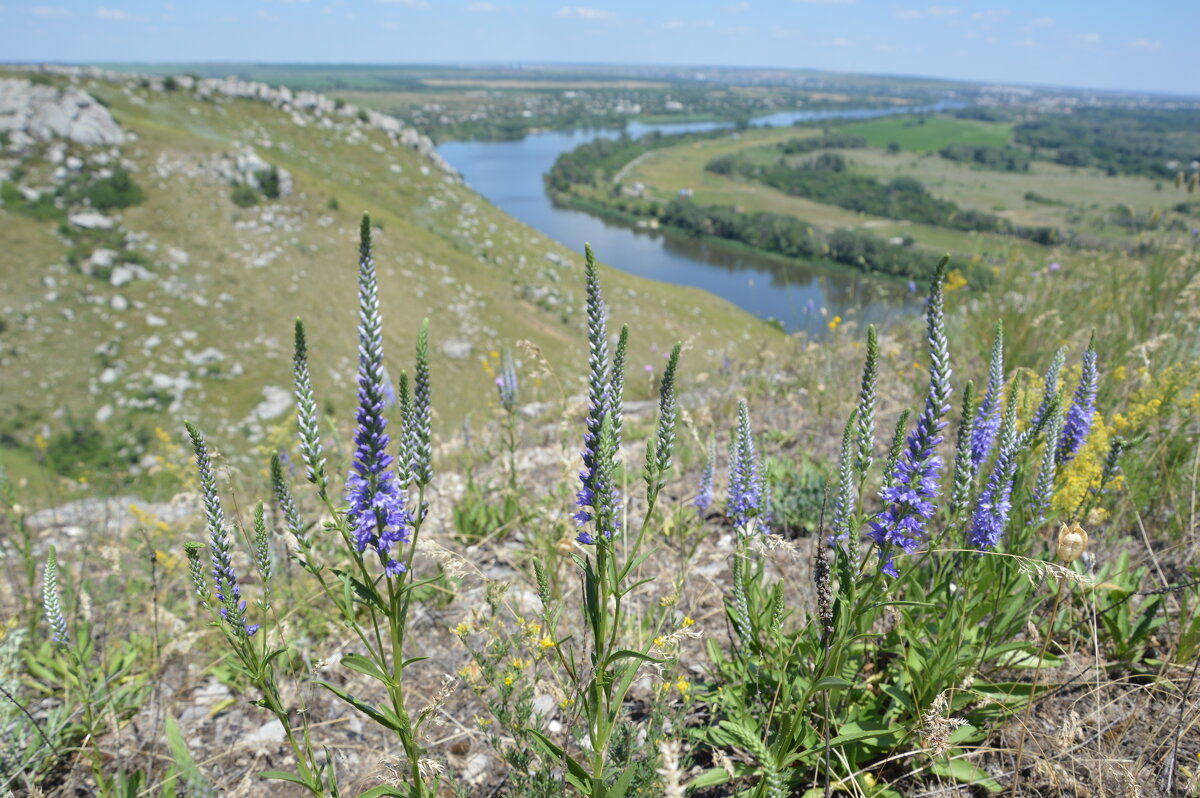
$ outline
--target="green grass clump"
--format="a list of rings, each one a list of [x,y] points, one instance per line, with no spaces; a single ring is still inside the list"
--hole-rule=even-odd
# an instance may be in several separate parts
[[[258,204],[261,198],[259,191],[249,184],[241,184],[235,185],[230,194],[231,201],[240,208],[248,208],[253,207]]]

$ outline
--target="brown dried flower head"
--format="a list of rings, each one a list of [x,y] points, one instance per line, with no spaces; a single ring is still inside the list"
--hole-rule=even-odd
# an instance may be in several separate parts
[[[1069,563],[1079,558],[1087,548],[1088,536],[1086,532],[1078,523],[1073,523],[1069,528],[1065,523],[1060,526],[1058,536],[1056,558],[1065,563]]]

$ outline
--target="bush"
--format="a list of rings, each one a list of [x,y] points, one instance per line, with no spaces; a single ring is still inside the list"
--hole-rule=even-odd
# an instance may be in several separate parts
[[[82,195],[84,199],[88,200],[93,208],[100,210],[120,209],[137,205],[144,201],[145,195],[141,188],[133,181],[127,170],[118,167],[110,177],[95,181],[83,190]]]
[[[274,165],[267,169],[255,172],[255,177],[262,195],[269,199],[278,199],[281,193],[279,171]]]
[[[231,193],[231,199],[237,207],[245,208],[249,208],[257,205],[260,199],[260,194],[255,188],[247,184],[238,184],[233,189]]]

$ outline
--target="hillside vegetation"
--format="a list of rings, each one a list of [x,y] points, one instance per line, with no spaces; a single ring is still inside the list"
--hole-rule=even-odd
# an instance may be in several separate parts
[[[284,415],[291,320],[304,313],[325,366],[315,377],[319,388],[348,387],[355,367],[352,341],[323,332],[346,327],[354,312],[354,261],[350,219],[367,206],[375,210],[376,235],[388,253],[379,265],[381,291],[393,319],[416,319],[440,310],[432,334],[444,381],[459,387],[439,401],[437,428],[456,429],[494,390],[479,361],[504,345],[529,338],[556,364],[581,351],[570,334],[582,304],[580,286],[568,278],[581,257],[501,214],[464,185],[437,160],[428,141],[385,117],[310,94],[307,106],[254,97],[276,90],[228,81],[229,92],[204,90],[189,78],[145,79],[96,73],[33,75],[38,87],[81,89],[104,106],[128,138],[123,144],[90,147],[54,138],[10,145],[4,160],[0,238],[0,363],[6,375],[0,425],[10,466],[25,474],[42,447],[70,450],[51,461],[64,475],[119,480],[119,473],[135,470],[167,414],[185,414],[257,442]],[[764,326],[710,294],[612,273],[612,285],[627,297],[618,320],[636,320],[648,331],[643,347],[683,337],[693,342],[697,358],[717,362],[764,335]],[[28,86],[29,73],[9,70],[1,76],[13,86]],[[106,218],[82,228],[79,217],[97,213]],[[347,418],[350,406],[337,404],[333,412]]]

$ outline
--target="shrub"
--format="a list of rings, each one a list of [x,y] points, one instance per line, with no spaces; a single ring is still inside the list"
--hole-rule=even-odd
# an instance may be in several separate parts
[[[83,190],[82,195],[97,210],[121,209],[137,205],[144,201],[145,195],[141,188],[133,180],[128,171],[123,168],[116,168],[110,177],[98,180],[92,183]]]
[[[247,184],[238,184],[233,189],[230,196],[235,205],[242,208],[249,208],[257,205],[260,199],[260,194],[255,188]]]
[[[255,172],[255,177],[260,191],[262,195],[269,199],[279,199],[281,190],[279,172],[275,166],[271,166],[267,169]]]

